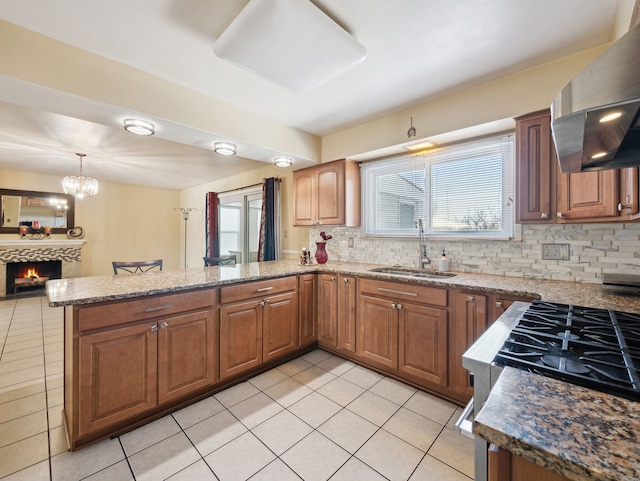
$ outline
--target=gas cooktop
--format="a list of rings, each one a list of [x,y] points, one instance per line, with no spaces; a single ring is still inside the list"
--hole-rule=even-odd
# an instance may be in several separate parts
[[[586,387],[640,401],[640,315],[609,310],[552,303],[541,301],[534,301],[513,330],[494,360],[498,364],[524,369]]]

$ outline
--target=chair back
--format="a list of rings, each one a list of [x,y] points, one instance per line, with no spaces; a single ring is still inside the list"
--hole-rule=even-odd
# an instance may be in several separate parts
[[[205,267],[209,266],[224,265],[236,265],[236,255],[224,255],[226,256],[212,257],[203,257]]]
[[[127,262],[113,261],[112,264],[115,275],[119,274],[119,270],[120,271],[126,272],[131,274],[148,272],[148,271],[157,267],[162,271],[162,266],[163,262],[162,258],[157,260]]]

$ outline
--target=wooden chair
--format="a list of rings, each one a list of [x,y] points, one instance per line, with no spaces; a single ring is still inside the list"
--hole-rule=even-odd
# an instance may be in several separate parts
[[[209,266],[224,265],[236,265],[236,255],[225,255],[227,256],[213,257],[203,257],[205,267]]]
[[[112,262],[113,269],[115,275],[119,274],[119,270],[132,274],[148,272],[150,270],[156,267],[159,267],[159,271],[162,271],[162,266],[163,262],[162,258],[157,260],[142,261],[132,262],[120,262],[116,261]]]

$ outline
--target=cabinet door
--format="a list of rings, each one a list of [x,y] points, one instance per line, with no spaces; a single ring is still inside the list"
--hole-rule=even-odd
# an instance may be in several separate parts
[[[317,188],[318,192],[317,211],[317,220],[319,224],[341,225],[345,223],[344,211],[345,207],[345,201],[344,176],[345,166],[344,162],[332,162],[325,165],[318,166],[317,171]]]
[[[514,302],[519,301],[527,302],[531,302],[534,300],[530,298],[508,295],[494,294],[492,299],[489,320],[489,325],[499,318]]]
[[[356,277],[348,276],[338,276],[338,301],[337,330],[338,348],[353,352],[356,350]]]
[[[317,187],[316,185],[317,179],[315,167],[293,172],[294,184],[294,225],[301,226],[315,225],[316,217]]]
[[[358,333],[356,349],[357,354],[364,358],[394,369],[398,368],[398,310],[395,303],[391,301],[372,297],[361,294],[359,298],[358,311]]]
[[[619,183],[619,170],[607,170],[605,171],[587,172],[572,174],[560,174],[558,178],[558,221],[594,218],[614,217],[618,215]]]
[[[306,345],[317,341],[317,274],[307,274],[299,277],[298,290],[299,318],[299,346]]]
[[[407,303],[401,303],[399,310],[399,369],[409,374],[440,385],[446,386],[448,381],[447,376],[448,342],[448,311]]]
[[[297,348],[298,343],[297,300],[297,294],[293,292],[271,296],[265,300],[263,319],[263,339],[264,343],[263,360],[265,362],[273,358],[280,356]]]
[[[637,167],[620,169],[620,201],[619,210],[622,215],[629,216],[633,219],[637,218],[637,215],[640,211],[639,186],[639,171]]]
[[[216,362],[217,354],[216,350],[214,313],[213,308],[185,315],[167,318],[158,321],[159,326],[158,335],[158,400],[160,404],[180,397],[211,385],[216,381],[217,375]]]
[[[155,322],[79,336],[79,394],[78,433],[80,437],[127,420],[133,416],[145,413],[157,405],[157,335]]]
[[[330,274],[323,274],[318,276],[318,341],[323,344],[333,347],[337,347],[337,326],[338,304],[337,281],[337,276]]]
[[[260,300],[255,299],[248,301],[220,306],[220,380],[246,371],[258,366],[262,363],[262,320],[263,308]]]
[[[516,118],[516,223],[555,223],[555,179],[557,164],[551,135],[550,122],[550,112],[547,110]]]
[[[488,324],[487,304],[488,300],[487,295],[476,292],[458,291],[455,296],[455,318],[452,323],[453,336],[452,357],[450,362],[451,388],[456,392],[464,395],[473,396],[473,389],[469,382],[469,373],[462,365],[462,355],[486,329]]]

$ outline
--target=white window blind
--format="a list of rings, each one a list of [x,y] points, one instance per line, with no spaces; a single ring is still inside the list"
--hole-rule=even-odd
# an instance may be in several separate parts
[[[514,154],[513,136],[500,136],[439,149],[422,155],[384,160],[363,164],[362,171],[364,220],[366,234],[378,236],[413,236],[417,233],[416,225],[419,218],[424,220],[426,233],[431,236],[477,237],[484,238],[510,238],[513,233],[513,176]]]

